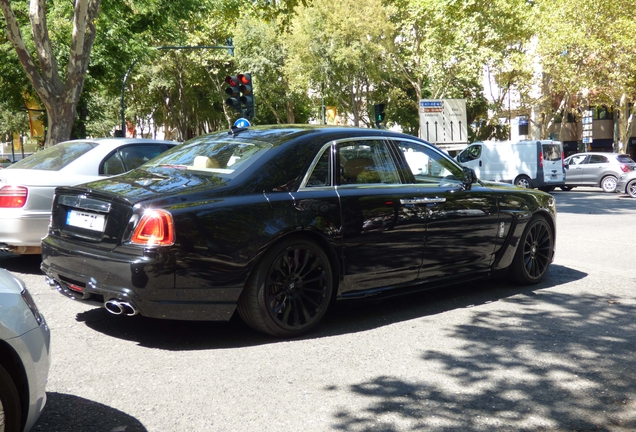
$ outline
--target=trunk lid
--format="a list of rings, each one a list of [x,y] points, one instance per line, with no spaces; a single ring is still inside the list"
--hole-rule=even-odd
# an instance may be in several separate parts
[[[70,240],[74,239],[91,242],[100,249],[111,250],[129,238],[138,218],[132,216],[141,212],[148,206],[157,207],[166,207],[173,203],[183,204],[185,194],[197,196],[197,191],[201,192],[201,198],[209,196],[225,186],[226,182],[219,175],[209,174],[203,175],[177,169],[165,170],[153,170],[137,169],[123,175],[76,186],[57,188],[52,208],[52,223],[49,235],[56,235]]]

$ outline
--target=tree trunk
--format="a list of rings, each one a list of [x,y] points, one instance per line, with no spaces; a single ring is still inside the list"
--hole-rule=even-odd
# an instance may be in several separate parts
[[[0,0],[0,4],[7,26],[7,36],[16,50],[20,62],[28,78],[46,109],[48,117],[48,130],[46,134],[45,148],[70,138],[76,113],[76,107],[82,92],[95,35],[95,20],[99,12],[101,0],[75,0],[72,38],[68,53],[68,63],[66,68],[65,81],[61,79],[56,58],[52,48],[48,32],[46,17],[46,0],[30,0],[29,18],[31,23],[37,63],[32,57],[23,40],[17,20],[8,0]]]
[[[48,116],[48,129],[46,134],[45,147],[49,147],[57,143],[68,140],[71,135],[74,123],[77,102],[70,103],[60,103],[54,106],[45,105]]]

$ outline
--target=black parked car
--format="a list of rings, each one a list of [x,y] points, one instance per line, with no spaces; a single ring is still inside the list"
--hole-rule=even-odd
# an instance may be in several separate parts
[[[239,129],[197,137],[126,174],[73,187],[57,188],[50,229],[42,244],[42,268],[49,283],[71,298],[100,305],[115,314],[189,320],[228,320],[236,310],[248,325],[265,333],[286,337],[299,335],[317,325],[332,301],[406,292],[488,277],[500,270],[524,285],[542,281],[554,256],[556,203],[547,193],[478,181],[470,168],[463,168],[436,147],[413,137],[384,130],[306,126],[273,126]]]

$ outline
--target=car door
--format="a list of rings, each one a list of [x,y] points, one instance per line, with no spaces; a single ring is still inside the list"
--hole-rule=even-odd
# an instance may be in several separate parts
[[[414,183],[422,197],[419,203],[419,210],[426,213],[426,231],[422,266],[418,277],[425,280],[460,276],[467,272],[488,271],[492,262],[499,223],[497,200],[492,191],[488,188],[476,183],[467,191],[462,182],[462,170],[452,161],[439,152],[418,142],[405,140],[396,140],[395,144],[403,155],[414,178]],[[426,157],[428,166],[426,172],[411,162],[418,159],[409,155],[421,153],[420,161]]]
[[[345,296],[382,287],[395,287],[412,282],[417,279],[421,264],[425,231],[426,209],[412,203],[422,197],[416,184],[405,184],[403,176],[396,163],[395,154],[391,152],[386,140],[379,138],[355,138],[336,142],[335,160],[338,185],[336,189],[341,202],[343,259],[345,277],[340,292]]]
[[[580,185],[582,184],[585,162],[589,155],[574,155],[569,157],[566,166],[566,176],[565,180],[567,185]]]
[[[609,160],[605,155],[589,155],[585,162],[581,165],[582,169],[581,180],[581,184],[584,185],[594,186],[599,185],[602,177],[609,166]]]

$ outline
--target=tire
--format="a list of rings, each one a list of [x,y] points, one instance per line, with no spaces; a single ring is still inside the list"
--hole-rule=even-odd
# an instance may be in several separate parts
[[[512,263],[509,270],[510,277],[514,282],[524,285],[530,285],[539,283],[545,276],[553,258],[554,240],[554,235],[553,230],[545,218],[538,216],[534,216],[530,221],[524,230]]]
[[[250,276],[238,302],[238,312],[246,324],[258,331],[278,337],[295,337],[307,332],[317,325],[327,311],[333,290],[333,275],[328,255],[316,242],[305,238],[292,238],[276,245],[266,253]]]
[[[565,191],[569,191],[573,189],[573,186],[560,186],[561,190]]]
[[[522,175],[515,179],[515,186],[525,188],[530,188],[530,178],[524,175]]]
[[[8,372],[0,365],[0,419],[4,418],[4,432],[19,432],[21,429],[21,419],[20,398],[16,387]]]
[[[602,179],[600,185],[604,192],[608,193],[612,193],[615,191],[617,184],[617,178],[613,176],[609,175]]]
[[[636,198],[636,180],[632,180],[627,184],[626,189],[627,194],[629,194],[631,198]]]

